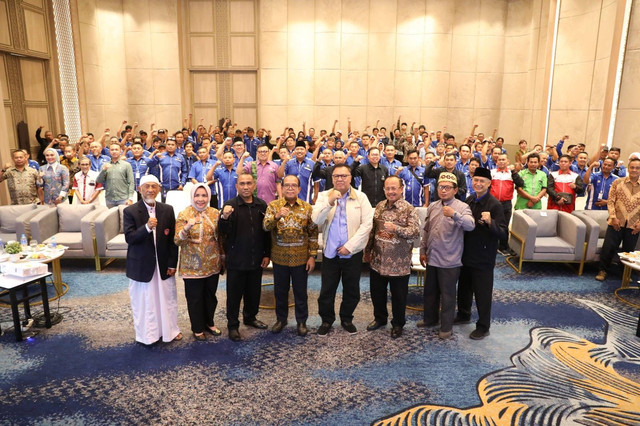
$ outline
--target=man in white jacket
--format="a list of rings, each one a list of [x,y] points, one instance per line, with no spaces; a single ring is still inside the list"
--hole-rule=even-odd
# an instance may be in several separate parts
[[[312,219],[318,226],[323,237],[324,249],[322,267],[322,281],[320,294],[318,299],[319,313],[323,321],[316,334],[326,336],[335,320],[335,299],[337,288],[342,279],[343,297],[339,313],[342,327],[351,334],[357,333],[357,329],[353,324],[353,313],[360,299],[359,283],[361,274],[363,250],[366,245],[371,230],[374,210],[365,194],[351,187],[351,172],[347,165],[336,165],[332,171],[333,188],[320,193],[317,201],[313,208]]]

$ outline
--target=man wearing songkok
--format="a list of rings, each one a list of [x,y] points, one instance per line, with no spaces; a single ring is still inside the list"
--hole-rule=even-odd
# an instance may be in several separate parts
[[[424,290],[424,319],[418,323],[418,327],[435,327],[440,323],[439,339],[449,339],[452,335],[452,329],[455,312],[456,294],[456,286],[462,264],[463,243],[464,231],[472,231],[475,227],[475,222],[469,206],[464,202],[454,198],[458,189],[456,176],[451,172],[441,171],[438,177],[437,189],[439,200],[429,205],[420,246],[420,262],[427,269]]]
[[[470,207],[475,223],[475,229],[464,233],[464,248],[462,258],[462,267],[458,283],[458,312],[454,320],[454,324],[463,324],[470,323],[472,302],[475,296],[479,319],[476,324],[476,328],[470,335],[470,339],[479,340],[489,335],[495,262],[499,241],[508,235],[508,226],[502,204],[488,191],[494,176],[491,171],[485,168],[476,168],[472,183],[475,194],[467,198],[466,202]]]
[[[151,175],[141,177],[139,193],[143,196],[140,201],[124,209],[123,215],[125,239],[128,245],[126,269],[126,274],[129,279],[129,292],[132,310],[136,341],[147,345],[152,344],[161,339],[165,342],[183,339],[177,324],[177,297],[175,277],[178,255],[178,247],[174,244],[175,220],[173,207],[156,201],[156,197],[161,189],[158,179]]]

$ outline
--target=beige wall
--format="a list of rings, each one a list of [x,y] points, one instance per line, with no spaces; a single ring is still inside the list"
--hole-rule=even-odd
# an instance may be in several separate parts
[[[124,118],[131,123],[138,121],[142,129],[148,130],[151,123],[171,129],[181,126],[182,119],[180,71],[178,40],[178,15],[177,0],[77,0],[78,33],[74,34],[80,47],[81,80],[79,84],[83,107],[81,113],[84,131],[92,131],[98,135],[106,127],[111,128],[113,134]]]
[[[623,158],[626,158],[628,153],[640,150],[640,36],[640,4],[636,0],[633,5],[629,29],[626,46],[625,58],[614,136],[614,145],[623,146]]]
[[[612,39],[615,25],[617,4],[616,0],[563,0],[561,6],[554,74],[548,140],[554,143],[565,134],[570,135],[570,141],[574,143],[584,142],[587,146],[587,150],[592,150],[599,144],[607,141],[599,141],[603,122],[603,111],[610,61],[618,58],[611,58]]]

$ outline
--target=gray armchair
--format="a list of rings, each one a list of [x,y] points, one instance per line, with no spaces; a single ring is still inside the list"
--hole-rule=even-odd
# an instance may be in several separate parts
[[[125,240],[123,225],[123,211],[126,206],[118,206],[102,212],[95,218],[94,224],[95,228],[94,246],[94,255],[96,263],[96,270],[100,271],[104,267],[117,258],[126,258],[127,250],[128,246]],[[101,263],[101,258],[108,258],[103,266]]]
[[[527,209],[514,211],[510,234],[509,247],[517,253],[517,255],[507,257],[506,261],[516,272],[522,273],[522,262],[546,262],[579,263],[578,275],[582,274],[584,265],[587,245],[586,240],[586,226],[580,219],[568,213],[555,210],[540,210]],[[514,259],[518,257],[518,265],[514,265]]]
[[[31,218],[48,207],[34,204],[28,204],[26,205],[12,205],[0,206],[0,237],[5,243],[10,240],[14,240],[19,241],[20,237],[24,233],[28,239],[31,239],[31,235],[29,222]]]
[[[588,262],[595,262],[600,260],[600,253],[602,248],[607,227],[608,211],[606,210],[581,210],[572,212],[572,214],[580,219],[586,225],[586,239],[587,243],[586,256],[585,260]]]
[[[76,205],[64,204],[43,211],[34,216],[30,221],[32,237],[43,243],[49,243],[54,236],[57,243],[68,247],[63,257],[85,257],[94,258],[93,251],[93,221],[96,216],[107,208],[96,204],[84,205]]]

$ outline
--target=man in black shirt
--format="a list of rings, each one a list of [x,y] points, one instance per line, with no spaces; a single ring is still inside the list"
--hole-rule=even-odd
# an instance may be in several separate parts
[[[244,324],[259,329],[266,329],[267,325],[255,318],[259,309],[261,290],[262,270],[270,263],[270,233],[265,231],[262,226],[267,206],[266,202],[252,195],[257,186],[251,173],[244,173],[239,175],[236,184],[238,196],[227,201],[223,207],[219,222],[219,231],[222,236],[226,237],[224,245],[226,258],[225,263],[227,271],[227,315],[229,334],[229,338],[234,341],[242,340],[238,330],[239,326],[239,314],[240,302],[244,297],[243,318]]]
[[[362,177],[361,190],[368,198],[371,205],[375,206],[380,202],[386,199],[384,192],[384,181],[389,175],[386,167],[380,164],[380,150],[374,147],[369,150],[368,156],[369,164],[357,164],[360,162],[354,162],[354,167],[352,170],[353,177]]]
[[[495,261],[499,240],[508,236],[508,226],[501,203],[489,192],[491,181],[491,173],[488,169],[477,167],[472,181],[475,194],[468,197],[466,201],[472,212],[476,225],[473,230],[464,233],[464,249],[462,257],[463,264],[459,278],[457,298],[458,312],[454,320],[454,324],[463,324],[470,323],[472,302],[475,295],[479,319],[476,324],[476,328],[470,335],[470,339],[479,340],[489,335]]]

